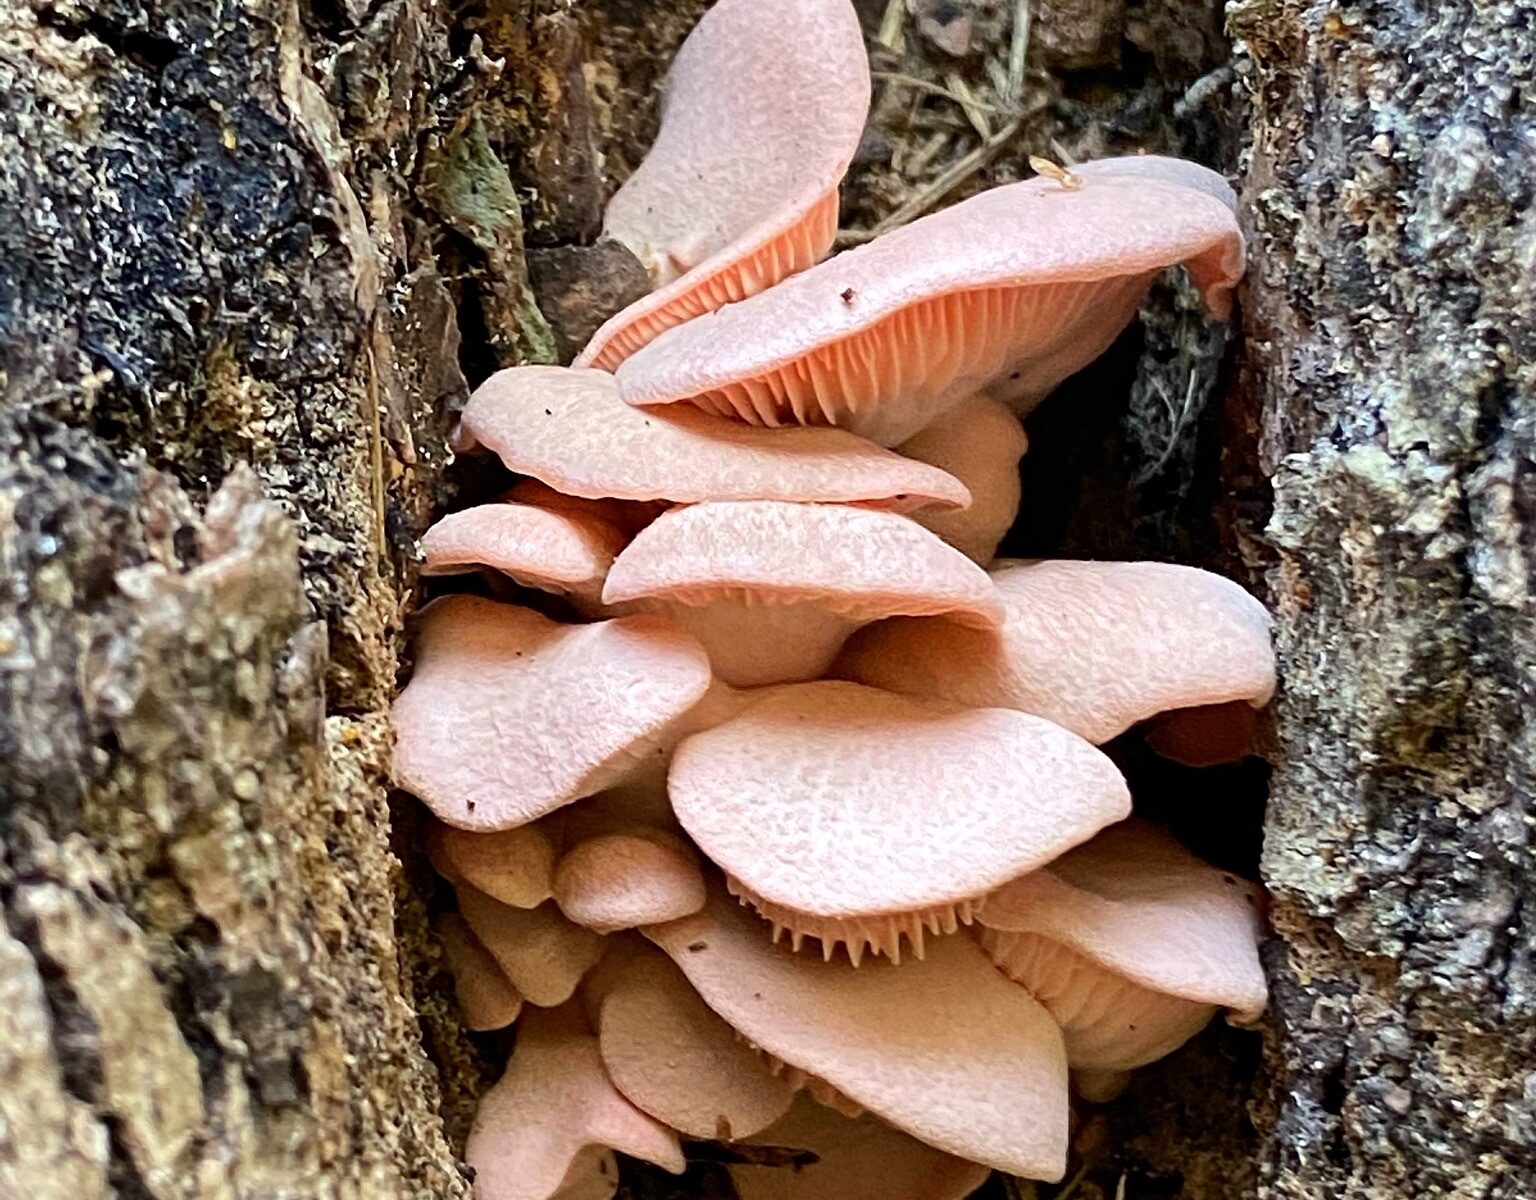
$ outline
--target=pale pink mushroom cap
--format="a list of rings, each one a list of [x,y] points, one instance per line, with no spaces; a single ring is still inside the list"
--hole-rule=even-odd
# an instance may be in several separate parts
[[[970,938],[944,938],[934,943],[925,959],[897,965],[877,960],[857,969],[845,962],[826,962],[768,943],[753,915],[722,896],[713,898],[699,914],[644,931],[672,957],[707,1004],[752,1044],[794,1070],[811,1074],[845,1098],[931,1146],[957,1156],[1030,1178],[1056,1180],[1064,1173],[1068,1118],[1066,1063],[1060,1033],[1043,1008],[993,968]]]
[[[569,920],[602,934],[670,920],[696,912],[705,902],[705,883],[697,856],[685,843],[658,830],[607,833],[580,841],[561,858],[554,875],[554,896],[561,910]]]
[[[887,446],[904,442],[964,397],[986,388],[1027,410],[1069,374],[1096,358],[1132,320],[1153,277],[1164,268],[1184,263],[1213,313],[1224,317],[1243,267],[1243,240],[1233,211],[1213,194],[1225,181],[1190,186],[1199,169],[1190,163],[1162,174],[1139,158],[1130,170],[1100,163],[1076,169],[1081,185],[1070,189],[1046,177],[992,189],[837,256],[761,294],[668,331],[618,366],[623,399],[637,405],[689,404],[758,425],[829,424],[847,427]]]
[[[615,1192],[618,1180],[613,1150],[653,1163],[677,1175],[686,1165],[676,1134],[635,1108],[611,1083],[602,1065],[596,1038],[573,1025],[564,1013],[533,1012],[525,1018],[506,1074],[482,1099],[464,1154],[475,1173],[475,1200],[601,1200]]]
[[[627,308],[602,327],[576,361],[610,370],[661,331],[758,292],[821,259],[832,245],[838,222],[838,185],[859,145],[870,101],[870,75],[858,17],[848,0],[721,0],[701,20],[674,59],[665,90],[660,131],[647,157],[608,205],[604,231],[628,247],[648,269],[659,290]]]
[[[668,507],[668,502],[663,500],[640,501],[572,496],[562,493],[538,479],[528,477],[517,480],[502,496],[503,501],[524,504],[599,522],[620,530],[626,541]]]
[[[526,910],[505,905],[465,885],[457,890],[462,919],[528,1003],[546,1008],[562,1004],[573,995],[582,978],[596,965],[603,951],[601,935],[568,921],[552,903]]]
[[[775,501],[721,501],[671,510],[641,532],[615,562],[604,589],[604,603],[660,605],[707,647],[716,676],[738,686],[757,686],[815,677],[825,671],[848,635],[862,623],[897,614],[942,614],[967,625],[996,626],[1002,609],[985,572],[914,521],[895,514],[850,506],[793,504]]]
[[[627,960],[599,1000],[598,1030],[603,1061],[617,1088],[638,1107],[680,1132],[692,1138],[730,1140],[755,1134],[786,1114],[794,1095],[789,1085],[774,1076],[759,1055],[701,1000],[689,982],[666,956],[648,947],[648,953]]]
[[[499,571],[525,587],[595,599],[600,594],[608,568],[627,540],[622,531],[595,518],[518,503],[493,503],[473,507],[445,516],[422,535],[423,575],[452,575],[487,569]]]
[[[939,696],[969,705],[1010,707],[1042,716],[1100,744],[1138,723],[1161,712],[1238,700],[1261,708],[1274,693],[1275,671],[1269,617],[1262,604],[1229,579],[1196,568],[1151,562],[1026,561],[998,560],[990,573],[1007,606],[1007,619],[1000,631],[972,631],[949,622],[897,620],[864,630],[849,643],[835,669],[840,676],[907,693]]]
[[[730,1164],[728,1168],[739,1200],[962,1200],[981,1186],[991,1172],[987,1167],[960,1159],[925,1145],[868,1114],[855,1118],[845,1117],[801,1095],[787,1115],[751,1141],[758,1145],[812,1152],[818,1161],[804,1166]]]
[[[523,1007],[522,996],[507,978],[492,955],[474,936],[458,913],[446,913],[436,921],[437,932],[443,946],[445,961],[454,979],[455,993],[466,1028],[475,1031],[486,1031],[504,1028],[516,1021]]]
[[[639,411],[621,401],[613,375],[597,370],[526,365],[497,372],[473,393],[461,417],[460,441],[492,449],[508,469],[537,478],[561,492],[580,497],[643,501],[663,499],[684,503],[716,499],[770,499],[827,503],[862,503],[903,512],[934,504],[962,506],[971,498],[962,484],[941,470],[903,457],[843,430],[765,431],[689,409],[664,414]]]
[[[1017,515],[1021,497],[1020,462],[1029,445],[1020,419],[1007,404],[980,392],[956,405],[899,447],[898,452],[942,469],[960,479],[971,493],[972,503],[964,509],[944,511],[932,509],[914,515],[913,519],[983,566],[990,563]]]
[[[1048,1008],[1064,1031],[1070,1065],[1092,1071],[1125,1071],[1166,1055],[1205,1026],[1216,1012],[1225,1009],[1236,1023],[1252,1023],[1266,1006],[1266,984],[1258,953],[1262,930],[1257,886],[1199,861],[1163,830],[1134,819],[1106,831],[1046,868],[1014,881],[992,894],[983,910],[981,941],[996,963]]]
[[[903,934],[922,956],[924,927],[948,933],[971,918],[974,902],[1009,880],[1043,865],[1130,813],[1130,792],[1111,760],[1083,739],[1040,718],[1005,709],[971,709],[842,682],[820,682],[781,688],[727,723],[683,741],[674,756],[669,785],[678,818],[706,855],[727,872],[731,888],[776,925],[787,926],[796,949],[804,935],[819,937],[827,958],[841,941],[857,964],[865,947],[898,957]]]
[[[534,908],[550,898],[556,851],[547,831],[537,824],[499,832],[472,833],[433,821],[428,830],[426,844],[428,858],[437,872],[454,885],[465,883],[503,903],[522,908]]]
[[[418,795],[441,820],[462,829],[497,830],[519,826],[620,779],[655,737],[702,698],[711,681],[707,655],[697,642],[664,617],[641,615],[584,626],[561,625],[531,610],[458,594],[435,601],[423,611],[414,677],[395,702],[391,718],[395,731],[394,774],[398,785]]]

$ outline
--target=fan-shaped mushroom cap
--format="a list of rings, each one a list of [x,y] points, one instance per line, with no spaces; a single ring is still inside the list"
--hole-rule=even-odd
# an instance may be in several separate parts
[[[456,885],[466,883],[506,905],[522,908],[534,908],[551,897],[556,848],[545,829],[535,824],[501,832],[472,833],[433,821],[429,828],[426,841],[428,859],[441,876]]]
[[[554,897],[565,917],[601,934],[671,920],[697,911],[705,901],[705,884],[697,857],[684,842],[656,829],[604,834],[580,841],[562,857],[554,874]]]
[[[634,405],[691,404],[754,424],[834,424],[890,446],[905,441],[966,396],[991,385],[997,397],[1028,407],[1102,352],[1134,317],[1151,279],[1163,268],[1185,263],[1213,312],[1223,317],[1243,268],[1243,241],[1233,212],[1206,188],[1160,178],[1141,161],[1135,170],[1074,168],[1081,185],[1070,189],[1043,177],[986,191],[802,272],[761,294],[669,331],[623,362],[617,372],[623,398]]]
[[[773,1075],[757,1053],[703,1002],[676,966],[664,955],[647,946],[647,953],[627,960],[599,999],[597,1025],[604,1064],[618,1089],[643,1110],[688,1137],[729,1140],[757,1133],[785,1114],[794,1096],[790,1086]]]
[[[591,519],[619,530],[627,540],[668,507],[669,503],[663,500],[637,501],[598,497],[582,497],[566,495],[538,479],[528,477],[517,480],[501,497],[506,502],[524,504],[585,519]]]
[[[531,610],[458,594],[435,601],[425,609],[418,639],[416,671],[391,712],[395,734],[394,771],[397,784],[418,795],[441,820],[463,829],[494,830],[516,827],[614,782],[650,748],[648,742],[702,698],[711,681],[707,656],[696,641],[663,617],[642,615],[582,626],[561,625]]]
[[[594,518],[517,503],[494,503],[472,507],[443,517],[424,533],[421,543],[424,559],[421,573],[428,576],[465,573],[487,568],[506,574],[521,585],[545,591],[597,599],[609,566],[627,540],[620,530]]]
[[[994,970],[968,937],[935,941],[925,960],[898,965],[877,961],[860,968],[796,954],[763,938],[758,920],[725,897],[717,895],[696,915],[644,931],[679,965],[705,1002],[751,1043],[791,1067],[815,1076],[845,1097],[929,1145],[964,1158],[1030,1178],[1056,1180],[1064,1173],[1067,1135],[1067,1075],[1060,1033],[1042,1007]]]
[[[500,966],[501,970],[530,1004],[550,1008],[569,1000],[584,975],[596,964],[602,953],[602,937],[565,919],[552,903],[528,910],[502,904],[466,885],[458,889],[459,908],[468,927]]]
[[[971,709],[842,682],[818,682],[778,689],[736,718],[685,740],[676,751],[668,783],[678,818],[706,855],[728,873],[730,887],[776,925],[788,926],[795,949],[805,934],[820,938],[827,958],[842,941],[856,964],[865,948],[898,957],[903,934],[923,953],[923,928],[952,932],[987,892],[1046,863],[1130,812],[1130,793],[1112,761],[1081,738],[1040,718],[1004,709]]]
[[[904,458],[843,430],[764,431],[689,409],[664,414],[635,410],[621,401],[613,375],[597,370],[526,365],[497,372],[474,392],[462,414],[459,439],[493,450],[508,469],[537,478],[561,492],[580,497],[642,501],[662,499],[685,503],[714,499],[768,499],[831,503],[858,502],[903,512],[934,504],[965,505],[970,495],[956,479],[937,468]]]
[[[769,6],[754,0],[719,0],[680,48],[668,76],[659,137],[641,165],[608,205],[604,231],[634,252],[661,288],[608,320],[576,361],[610,369],[665,329],[756,293],[821,259],[833,243],[838,221],[838,185],[859,143],[870,103],[870,75],[858,17],[848,0],[782,0]]]
[[[1109,740],[1134,724],[1168,710],[1240,700],[1257,707],[1267,703],[1276,684],[1269,617],[1262,605],[1234,582],[1197,568],[1148,562],[1027,561],[999,560],[990,573],[1005,601],[1009,617],[999,631],[974,631],[949,622],[896,620],[862,631],[846,648],[835,670],[840,676],[903,692],[944,697],[963,704],[1009,707],[1043,716],[1098,744]]]
[[[1262,932],[1256,887],[1198,860],[1166,833],[1137,819],[1106,831],[1046,868],[1009,883],[989,897],[983,912],[982,944],[999,967],[1044,1004],[1063,1028],[1070,1065],[1096,1071],[1124,1071],[1165,1056],[1202,1028],[1219,1009],[1226,1009],[1238,1023],[1255,1021],[1266,1004],[1266,983],[1257,950]]]
[[[812,1152],[817,1160],[804,1166],[732,1164],[728,1167],[739,1200],[963,1200],[983,1184],[990,1173],[987,1167],[960,1159],[923,1144],[870,1115],[849,1119],[802,1095],[785,1117],[753,1139],[754,1144]]]
[[[983,566],[994,558],[998,545],[1017,517],[1021,494],[1019,464],[1029,445],[1021,421],[1006,404],[980,392],[952,408],[897,448],[900,453],[940,468],[960,479],[971,493],[972,503],[964,509],[945,511],[935,509],[916,514],[913,519]]]
[[[616,1191],[618,1176],[611,1149],[648,1161],[678,1175],[686,1166],[676,1135],[637,1109],[615,1089],[602,1066],[596,1038],[573,1025],[565,1013],[533,1012],[524,1019],[508,1069],[482,1100],[464,1153],[475,1173],[475,1200],[604,1200]]]
[[[814,677],[827,669],[845,638],[861,623],[896,614],[945,614],[965,624],[991,627],[1000,619],[1001,608],[984,571],[910,519],[893,514],[848,506],[791,504],[776,501],[723,501],[672,510],[641,532],[615,562],[604,590],[604,603],[659,602],[707,647],[716,675],[734,685],[753,686]]]
[[[523,1005],[522,996],[507,978],[492,955],[474,936],[458,913],[444,913],[436,923],[438,935],[442,943],[446,964],[453,977],[456,996],[466,1027],[473,1031],[485,1031],[503,1028],[517,1021]]]

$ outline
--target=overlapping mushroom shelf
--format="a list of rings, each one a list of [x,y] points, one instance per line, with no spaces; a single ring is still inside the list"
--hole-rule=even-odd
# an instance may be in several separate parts
[[[424,574],[479,577],[487,586],[440,595],[418,616],[414,674],[395,705],[395,778],[433,812],[427,855],[457,899],[438,929],[468,1029],[518,1028],[507,1072],[485,1097],[467,1149],[479,1200],[582,1200],[614,1193],[620,1153],[681,1172],[686,1139],[774,1147],[729,1167],[743,1200],[960,1200],[993,1169],[1047,1181],[1064,1175],[1071,1094],[1102,1100],[1219,1014],[1248,1023],[1264,1009],[1258,888],[1198,860],[1164,831],[1131,816],[1131,791],[1102,745],[1135,729],[1156,752],[1197,765],[1240,758],[1275,683],[1267,615],[1239,586],[1207,572],[1170,564],[996,559],[1020,501],[1023,413],[1120,332],[1158,270],[1184,265],[1218,316],[1241,270],[1242,246],[1225,183],[1199,166],[1149,156],[1105,161],[986,193],[817,265],[831,244],[838,182],[863,128],[869,76],[848,0],[720,0],[678,55],[656,150],[614,201],[608,227],[651,268],[658,291],[603,327],[576,367],[518,367],[487,379],[462,411],[457,449],[497,456],[509,474],[502,498],[446,516],[423,537]],[[805,61],[767,53],[766,23],[815,47]],[[776,79],[784,112],[762,110],[764,72]]]

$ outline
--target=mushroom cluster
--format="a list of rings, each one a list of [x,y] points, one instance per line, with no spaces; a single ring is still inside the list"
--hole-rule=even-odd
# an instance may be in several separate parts
[[[518,1028],[507,1072],[484,1098],[467,1149],[479,1200],[586,1200],[614,1194],[619,1153],[683,1171],[685,1140],[752,1146],[729,1169],[744,1200],[959,1200],[994,1170],[1056,1180],[1066,1168],[1071,1087],[1090,1101],[1113,1095],[1130,1071],[1177,1048],[1219,1012],[1247,1022],[1264,1008],[1257,888],[1200,862],[1167,834],[1132,817],[1130,789],[1102,745],[1136,726],[1156,751],[1197,764],[1239,757],[1275,682],[1266,613],[1234,583],[1197,569],[1162,564],[995,559],[1018,508],[1024,413],[1129,324],[1156,273],[1183,265],[1219,317],[1241,272],[1243,246],[1225,182],[1199,166],[1154,156],[1104,160],[988,191],[830,259],[839,188],[866,119],[870,76],[850,0],[718,0],[677,55],[655,148],[610,203],[606,228],[648,267],[657,290],[602,326],[574,367],[514,367],[485,381],[462,412],[456,448],[495,454],[515,479],[501,499],[446,516],[423,537],[426,575],[481,573],[490,587],[440,596],[421,614],[413,676],[394,706],[396,780],[433,812],[428,858],[457,895],[439,935],[469,1029]]]

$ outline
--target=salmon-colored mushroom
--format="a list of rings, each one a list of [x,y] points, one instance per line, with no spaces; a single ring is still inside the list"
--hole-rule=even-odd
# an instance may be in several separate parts
[[[1159,175],[1141,160],[1138,167],[1118,170],[1114,161],[1075,168],[1076,188],[1043,177],[986,191],[793,276],[770,290],[664,333],[617,367],[623,399],[643,407],[686,403],[757,425],[828,424],[846,427],[888,446],[905,441],[966,397],[984,388],[1026,410],[1068,375],[1098,357],[1134,317],[1151,280],[1164,268],[1185,264],[1214,314],[1224,317],[1243,267],[1243,240],[1233,211],[1213,194],[1222,181],[1191,187],[1192,164]]]
[[[981,916],[980,942],[998,966],[1044,1004],[1063,1029],[1070,1066],[1091,1073],[1099,1096],[1106,1090],[1104,1073],[1124,1072],[1169,1054],[1224,1009],[1236,1023],[1252,1023],[1266,1006],[1266,984],[1258,953],[1262,929],[1257,886],[1199,861],[1167,833],[1138,819],[1112,827],[1042,870],[1013,881],[990,896]]]
[[[586,626],[562,625],[528,609],[462,594],[439,599],[426,608],[416,644],[416,672],[393,706],[396,783],[419,796],[440,819],[459,828],[485,831],[513,828],[618,781],[650,749],[650,742],[703,697],[711,682],[707,655],[695,640],[664,617],[645,614]]]
[[[1009,707],[1041,715],[1096,743],[1106,742],[1137,723],[1164,712],[1238,701],[1257,708],[1268,702],[1275,687],[1275,661],[1270,639],[1270,619],[1263,605],[1231,580],[1196,568],[1151,562],[1027,561],[999,560],[990,572],[1009,613],[1000,630],[976,631],[949,622],[896,620],[862,631],[846,648],[835,669],[843,677],[898,691],[943,697],[968,705]]]
[[[609,202],[604,232],[627,246],[647,268],[659,290],[628,307],[602,326],[576,361],[610,370],[663,330],[754,294],[821,259],[833,243],[838,221],[838,185],[859,145],[870,101],[870,74],[858,17],[849,0],[718,0],[680,48],[667,78],[659,134],[646,159]]]
[[[700,504],[667,512],[639,534],[615,562],[604,589],[604,603],[661,606],[705,645],[716,675],[730,684],[747,687],[814,678],[831,664],[844,640],[862,623],[897,614],[943,614],[968,625],[992,627],[1002,614],[985,572],[912,520],[898,515],[850,506],[728,501]]]
[[[534,908],[551,897],[556,849],[546,829],[536,824],[498,832],[472,833],[434,821],[429,827],[426,842],[427,857],[435,869],[453,885],[467,884],[505,904],[522,908]]]
[[[567,1002],[583,977],[597,964],[603,949],[601,936],[567,920],[552,903],[528,910],[507,906],[465,885],[457,890],[459,906],[466,924],[524,998],[531,1004],[549,1008]]]
[[[815,1157],[810,1163],[732,1164],[728,1168],[739,1200],[963,1200],[983,1184],[991,1172],[988,1168],[929,1147],[871,1115],[848,1118],[801,1095],[786,1116],[751,1140],[755,1144],[787,1152],[801,1151]]]
[[[784,930],[797,950],[805,936],[817,938],[827,959],[841,943],[856,965],[866,950],[899,959],[904,938],[921,958],[925,932],[950,933],[971,919],[986,893],[1048,862],[1130,812],[1130,792],[1111,760],[1081,738],[1046,721],[1006,709],[969,709],[838,681],[782,687],[729,722],[685,740],[674,755],[669,784],[678,818],[706,855],[727,873],[729,889],[770,920],[775,941]]]
[[[557,904],[569,920],[601,934],[679,918],[698,910],[705,901],[705,883],[697,856],[683,840],[660,830],[640,828],[632,831],[603,833],[580,841],[563,855],[554,873],[553,889]]]
[[[1060,1032],[1041,1006],[993,968],[969,937],[936,940],[925,959],[901,964],[875,960],[861,968],[794,953],[763,938],[758,920],[726,897],[718,895],[699,914],[643,931],[677,963],[706,1003],[748,1041],[787,1067],[791,1081],[820,1080],[822,1095],[841,1097],[846,1108],[864,1108],[926,1144],[959,1157],[1030,1178],[1056,1181],[1064,1173],[1067,1144],[1067,1072]]]
[[[503,1028],[515,1022],[523,1008],[523,998],[501,969],[495,958],[475,937],[458,913],[445,913],[435,923],[447,966],[453,977],[456,996],[466,1027],[473,1031],[489,1031]]]
[[[829,503],[861,503],[903,512],[937,504],[959,507],[971,499],[964,486],[946,472],[884,449],[843,430],[766,431],[691,410],[667,413],[640,412],[621,402],[613,376],[598,370],[529,366],[500,371],[477,389],[461,416],[460,441],[494,450],[508,469],[536,477],[557,490],[577,496],[642,501],[663,499],[683,503],[730,499],[768,499]]]
[[[475,1200],[606,1200],[617,1190],[618,1172],[613,1150],[647,1161],[678,1175],[686,1165],[676,1134],[640,1111],[619,1093],[604,1071],[596,1038],[566,1011],[533,1011],[524,1018],[507,1071],[481,1101],[464,1153],[475,1174]]]

